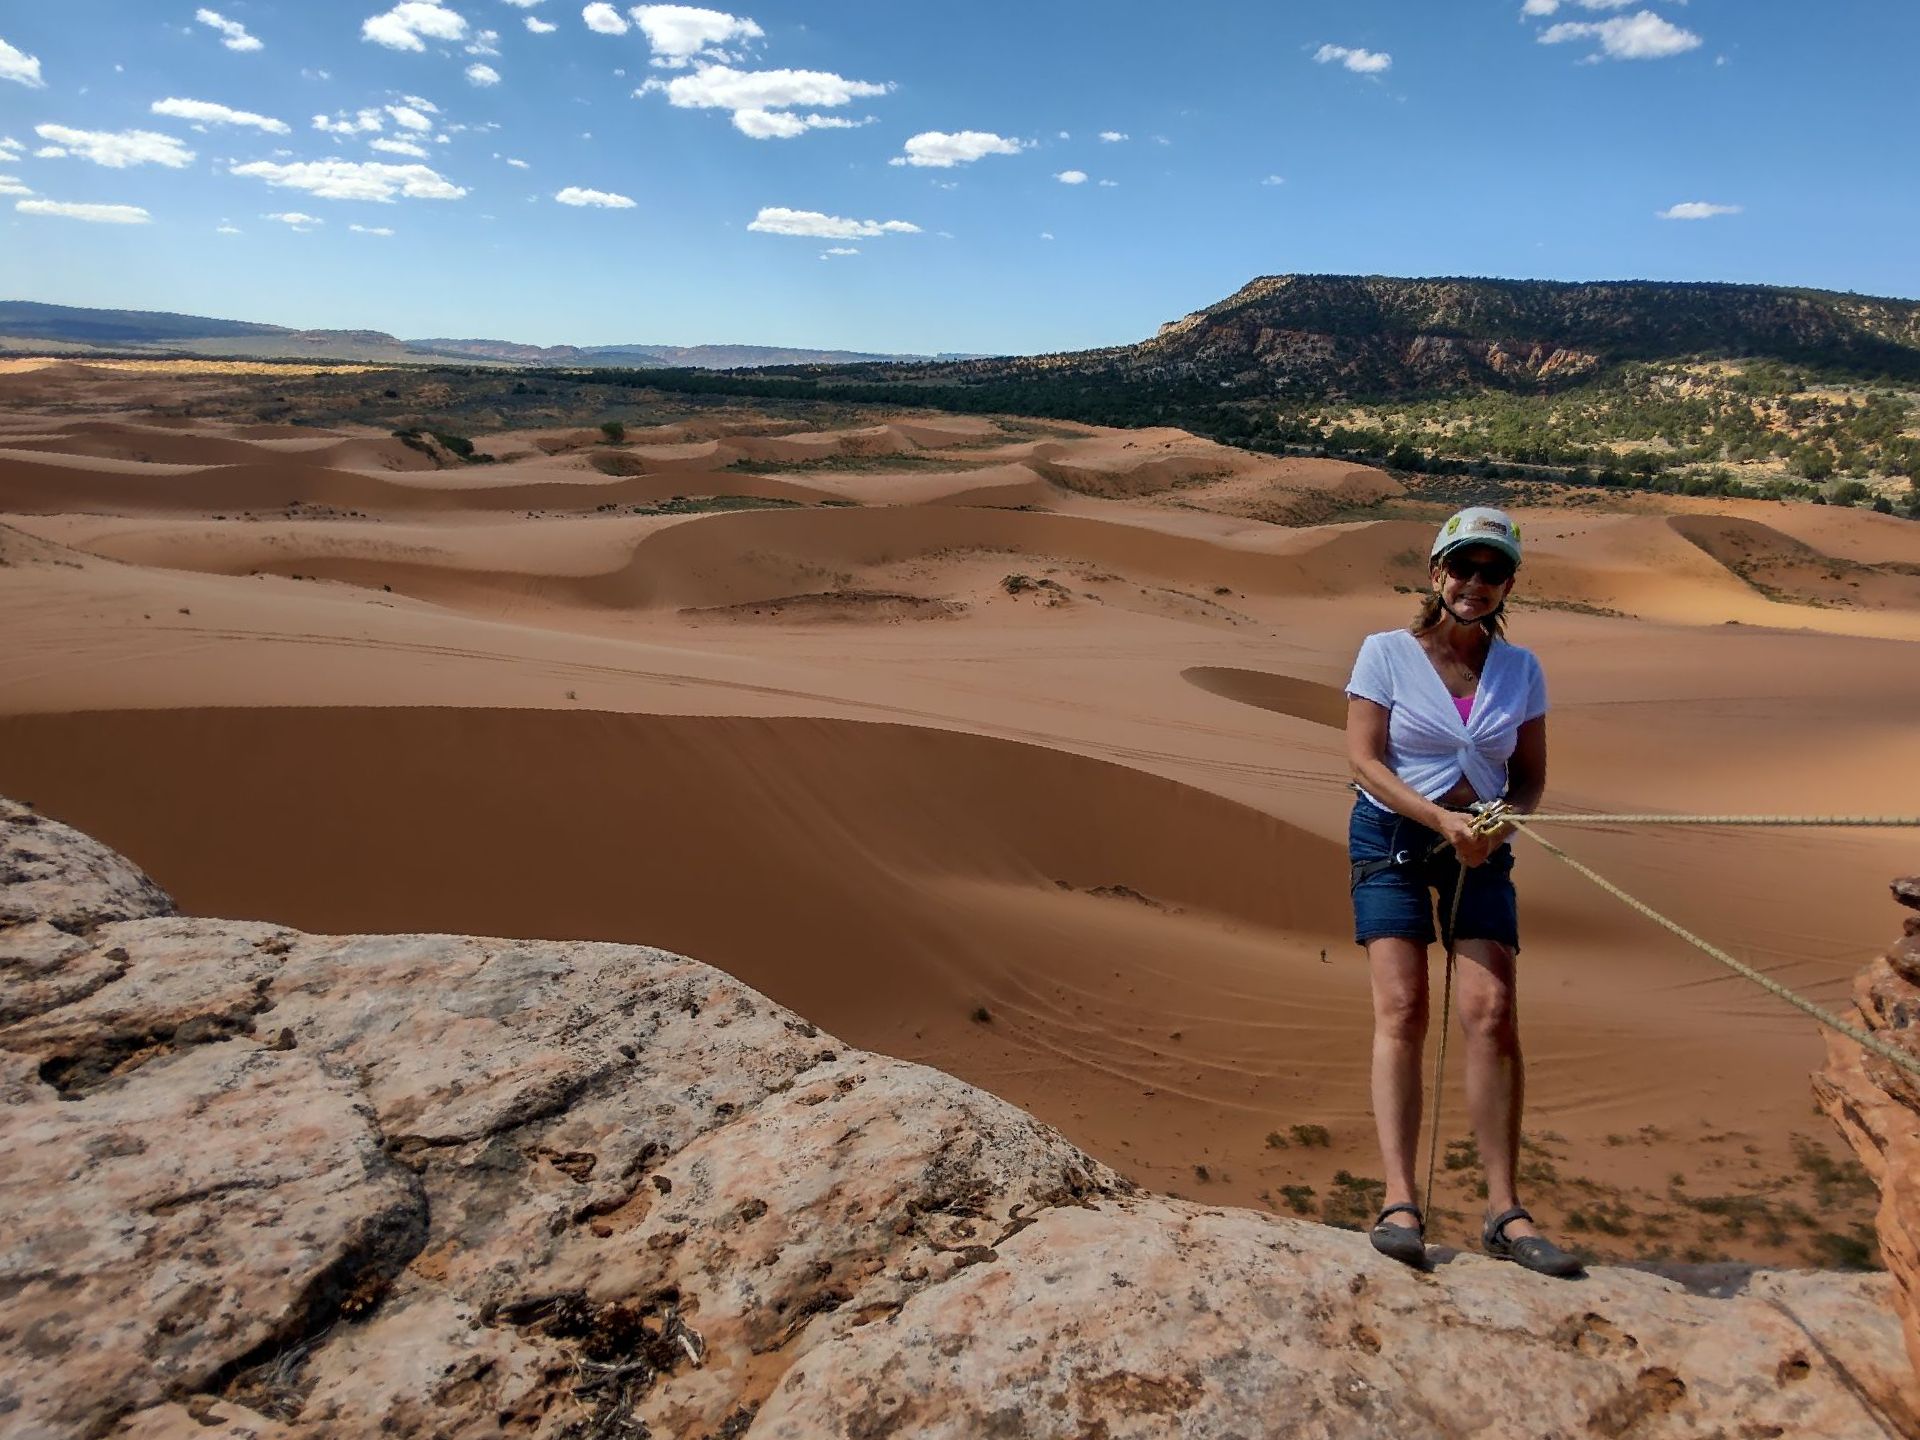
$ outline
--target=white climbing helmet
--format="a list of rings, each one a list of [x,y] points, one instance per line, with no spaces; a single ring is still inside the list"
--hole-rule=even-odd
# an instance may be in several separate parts
[[[1522,561],[1521,528],[1504,511],[1490,507],[1476,506],[1460,510],[1442,525],[1430,549],[1430,562],[1437,562],[1454,549],[1470,545],[1484,545],[1506,554],[1517,569]]]

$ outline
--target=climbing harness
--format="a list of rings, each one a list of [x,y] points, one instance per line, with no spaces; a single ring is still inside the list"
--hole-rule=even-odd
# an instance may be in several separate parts
[[[1528,814],[1514,810],[1504,799],[1475,804],[1471,829],[1477,835],[1492,835],[1505,826],[1517,831],[1639,913],[1812,1018],[1911,1075],[1920,1077],[1920,1060],[1849,1023],[1699,937],[1632,896],[1530,828],[1543,823],[1611,825],[1656,824],[1708,826],[1920,828],[1920,816],[1837,816],[1610,814]],[[1455,880],[1451,917],[1447,930],[1446,972],[1441,1029],[1436,1057],[1427,1185],[1422,1210],[1430,1215],[1440,1128],[1440,1091],[1443,1080],[1450,1001],[1455,969],[1455,928],[1466,872],[1464,865]]]

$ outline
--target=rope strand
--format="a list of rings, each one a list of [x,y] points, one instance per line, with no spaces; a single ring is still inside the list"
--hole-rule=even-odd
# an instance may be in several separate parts
[[[1503,826],[1511,827],[1653,922],[1824,1025],[1899,1068],[1920,1078],[1920,1059],[1847,1022],[1680,926],[1577,860],[1529,827],[1538,823],[1790,827],[1920,828],[1920,817],[1745,815],[1600,814],[1528,814],[1523,818],[1500,800],[1477,808],[1473,827],[1477,833],[1492,834]],[[1421,1210],[1423,1218],[1430,1212],[1437,1168],[1441,1114],[1441,1099],[1455,967],[1457,921],[1467,869],[1458,868],[1448,925],[1443,1007],[1434,1071],[1428,1172]],[[1445,848],[1444,841],[1434,847],[1434,854]]]
[[[1526,816],[1528,823],[1614,824],[1657,824],[1719,826],[1898,828],[1920,827],[1920,816],[1821,816],[1622,814],[1536,814]],[[1509,811],[1504,818],[1512,822],[1514,813]]]
[[[1435,1179],[1440,1132],[1443,1086],[1452,994],[1455,974],[1458,915],[1464,891],[1465,865],[1456,865],[1457,875],[1446,934],[1445,978],[1443,992],[1443,1007],[1436,1054],[1432,1092],[1432,1118],[1429,1143],[1429,1163],[1426,1187],[1420,1206],[1423,1222],[1430,1211]]]
[[[1777,981],[1700,938],[1631,895],[1529,828],[1532,820],[1556,817],[1529,817],[1524,821],[1510,812],[1499,814],[1499,821],[1515,829],[1645,917],[1714,958],[1723,965],[1868,1050],[1913,1075],[1920,1078],[1920,1059],[1907,1053],[1845,1021]]]

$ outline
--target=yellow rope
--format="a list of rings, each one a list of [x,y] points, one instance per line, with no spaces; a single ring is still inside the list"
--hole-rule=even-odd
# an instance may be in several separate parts
[[[1531,830],[1531,821],[1568,818],[1547,816],[1527,816],[1525,821],[1503,807],[1485,812],[1480,819],[1493,825],[1508,824],[1647,918],[1818,1021],[1907,1072],[1920,1078],[1920,1060],[1828,1012],[1784,985],[1705,941],[1640,901]],[[1647,823],[1643,817],[1613,816],[1592,818],[1628,822]],[[1785,820],[1781,823],[1824,823]],[[1873,823],[1920,823],[1879,821]]]
[[[1421,1217],[1423,1224],[1430,1213],[1436,1172],[1441,1120],[1441,1095],[1444,1077],[1452,991],[1455,977],[1458,914],[1463,896],[1467,866],[1456,864],[1457,872],[1446,935],[1445,977],[1443,992],[1443,1007],[1437,1047],[1432,1090],[1432,1120],[1429,1143],[1429,1164],[1426,1186],[1421,1205]]]
[[[1801,1011],[1898,1067],[1920,1078],[1920,1060],[1847,1022],[1697,936],[1630,895],[1529,828],[1533,823],[1603,824],[1657,824],[1715,826],[1899,828],[1920,827],[1920,817],[1745,815],[1600,814],[1528,814],[1524,821],[1501,800],[1479,808],[1472,825],[1475,832],[1489,835],[1504,825],[1517,830],[1636,911]],[[1437,1166],[1440,1123],[1440,1094],[1443,1081],[1455,963],[1455,934],[1466,872],[1464,865],[1458,869],[1449,922],[1442,1018],[1434,1072],[1428,1175],[1422,1206],[1422,1217],[1430,1210]]]
[[[1529,822],[1596,824],[1604,823],[1697,825],[1704,826],[1800,826],[1878,828],[1899,828],[1920,827],[1920,816],[1821,816],[1623,814],[1535,814],[1527,816]],[[1508,811],[1506,818],[1512,820],[1512,814]]]

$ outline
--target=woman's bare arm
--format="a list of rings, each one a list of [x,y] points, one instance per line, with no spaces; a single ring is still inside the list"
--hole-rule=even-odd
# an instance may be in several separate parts
[[[1507,799],[1512,809],[1525,813],[1536,809],[1544,793],[1547,775],[1547,742],[1545,717],[1541,716],[1521,724],[1517,732],[1515,749],[1509,759]]]
[[[1350,696],[1346,727],[1347,749],[1352,776],[1367,792],[1403,816],[1436,831],[1442,818],[1451,813],[1420,795],[1397,776],[1386,762],[1390,711],[1374,701]]]

